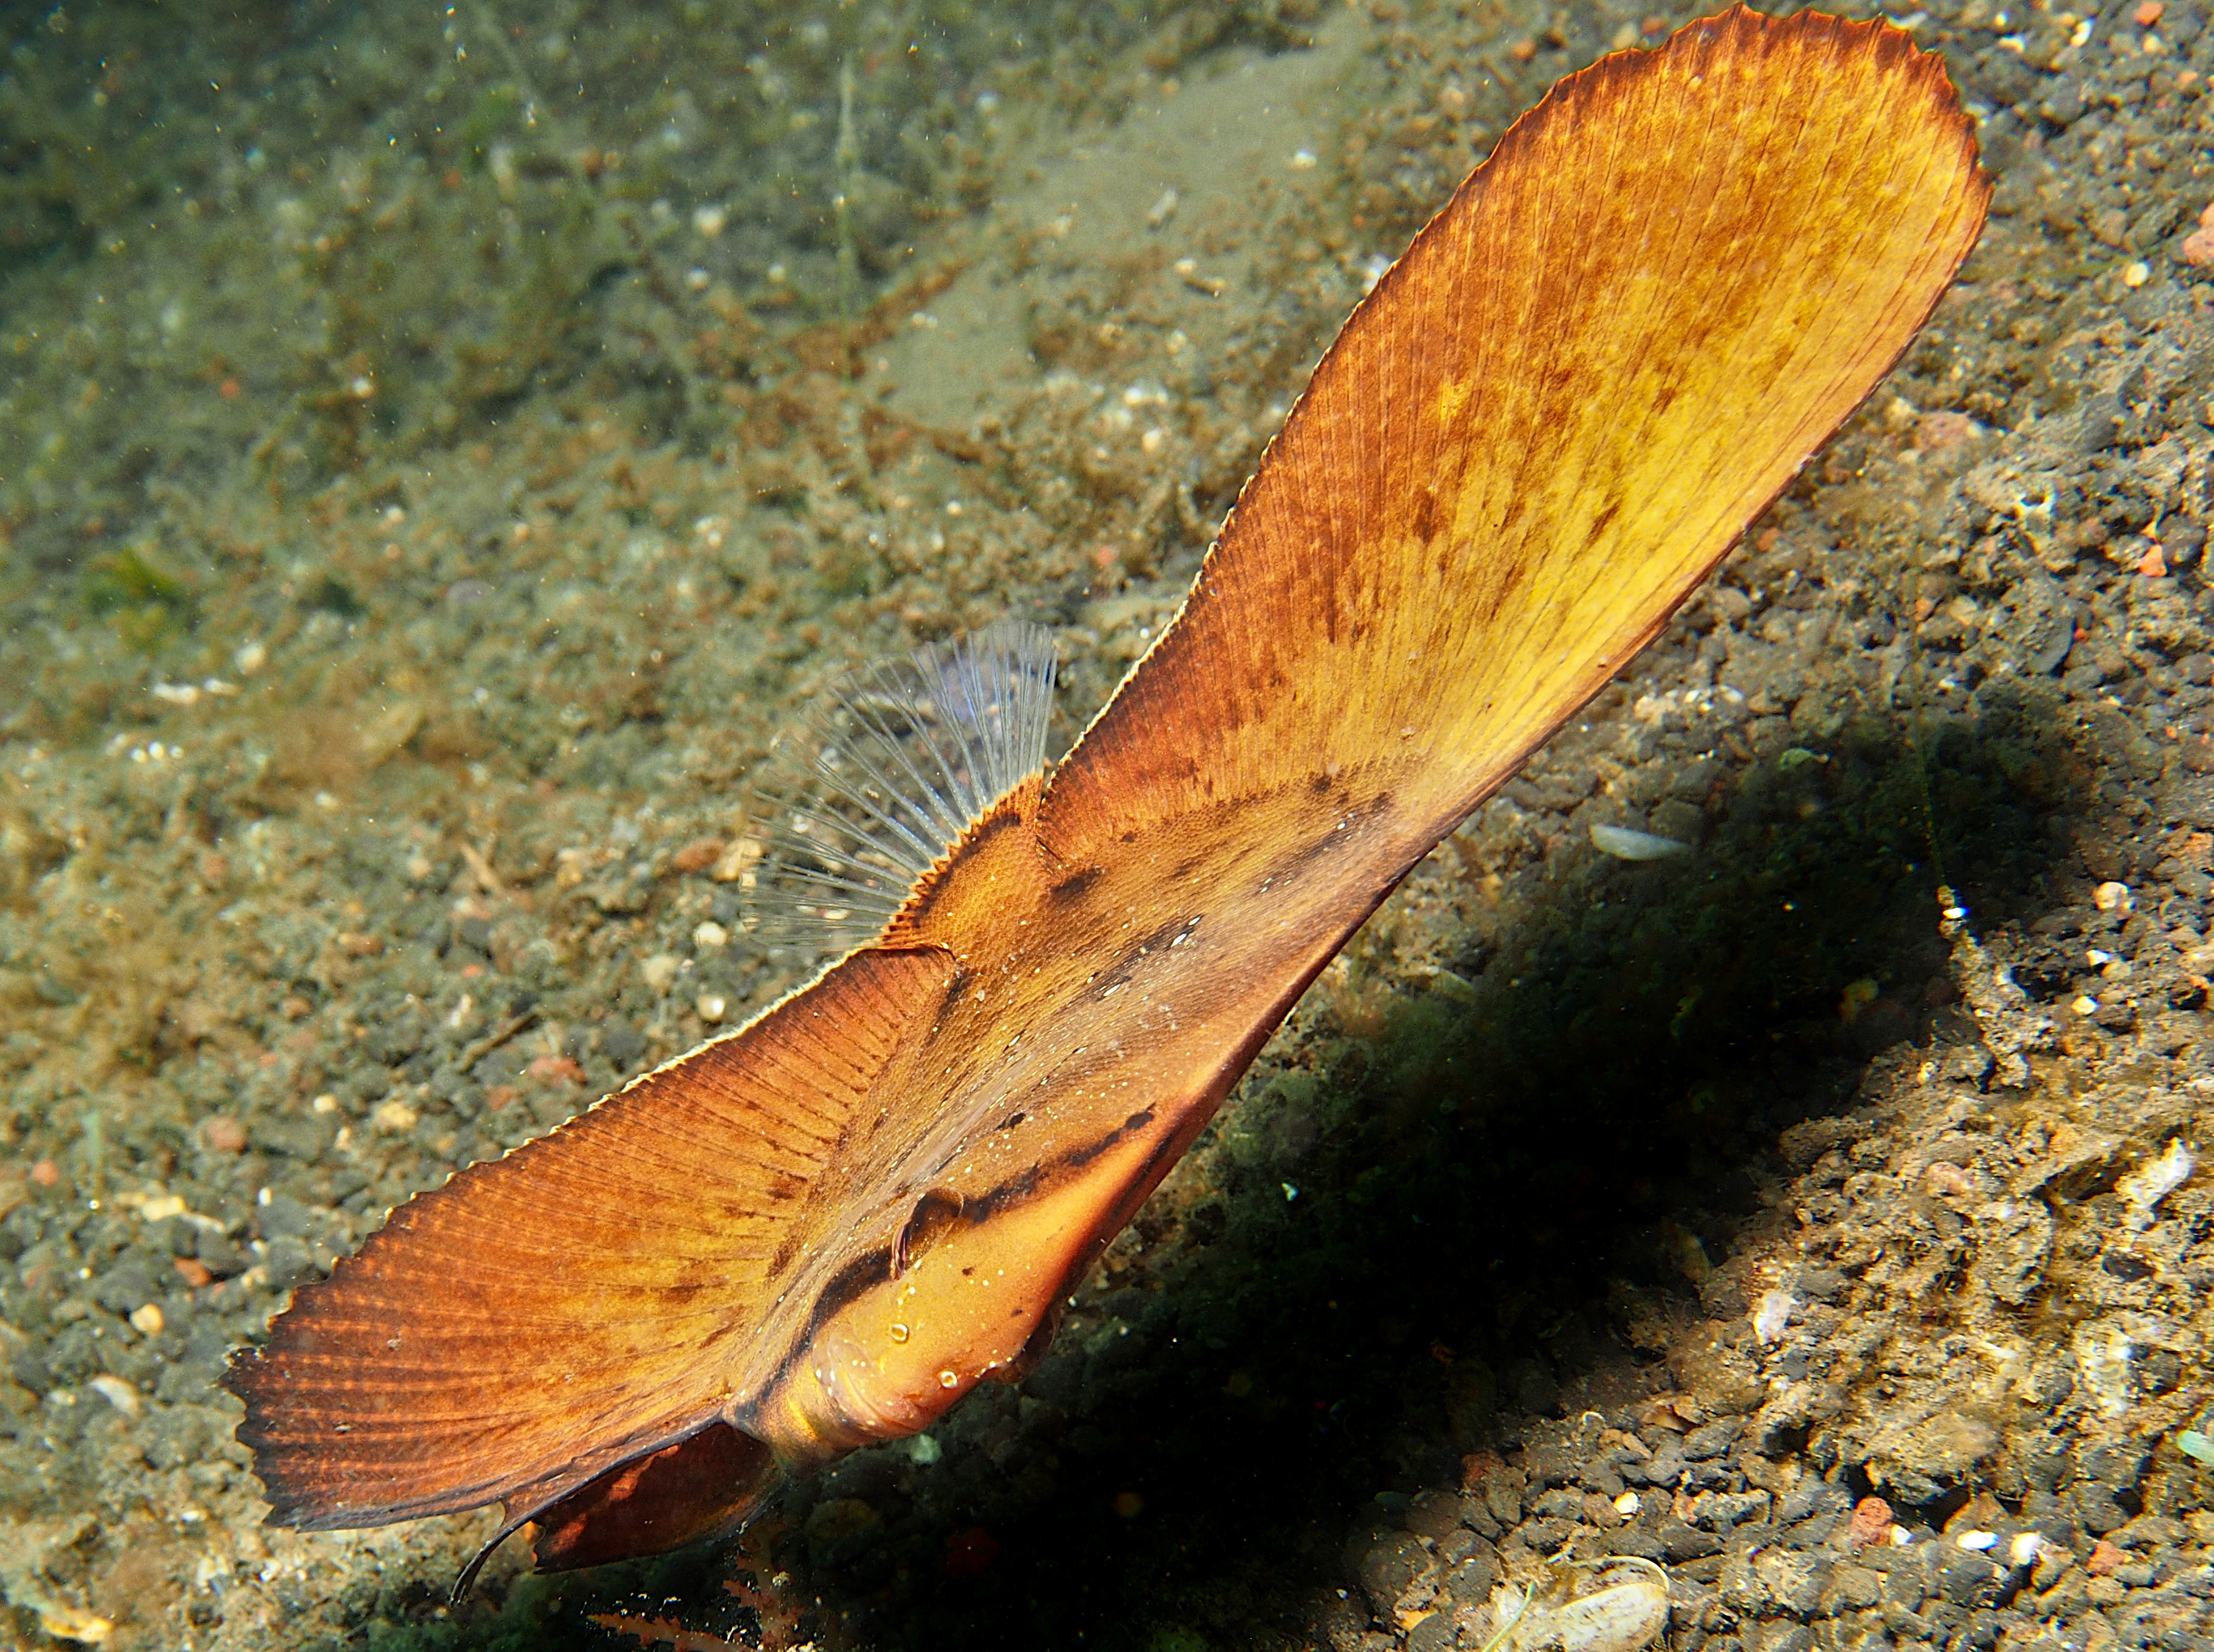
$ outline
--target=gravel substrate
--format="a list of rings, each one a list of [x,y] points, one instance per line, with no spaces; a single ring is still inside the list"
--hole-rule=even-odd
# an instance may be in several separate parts
[[[748,778],[807,694],[840,667],[1018,612],[1063,640],[1062,744],[1175,608],[1210,530],[1350,303],[1509,120],[1557,76],[1690,13],[1275,2],[946,22],[940,66],[902,69],[904,12],[769,22],[651,11],[620,37],[511,18],[523,65],[376,6],[394,41],[309,76],[321,37],[230,50],[262,102],[255,153],[181,145],[166,205],[52,161],[82,113],[65,26],[20,42],[0,111],[6,247],[0,641],[0,1643],[206,1649],[687,1645],[1470,1649],[1558,1557],[1659,1561],[1673,1590],[1668,1652],[2214,1645],[2209,1338],[2214,1135],[2214,591],[2205,580],[2214,437],[2214,31],[2196,0],[2136,0],[2095,15],[1942,3],[1903,20],[1954,65],[1998,182],[1986,241],[1910,356],[1646,656],[1438,852],[1315,987],[1214,1126],[1086,1282],[1041,1368],[786,1494],[739,1548],[545,1581],[503,1554],[465,1604],[444,1595],[488,1516],[324,1537],[271,1532],[217,1376],[229,1351],[409,1195],[517,1143],[777,994],[801,966],[747,938]],[[772,204],[843,180],[877,201],[860,227]],[[590,273],[523,278],[529,236],[564,223]],[[1593,826],[1656,833],[1692,852],[1631,862],[1594,847]],[[164,45],[100,34],[119,76]],[[734,104],[666,76],[723,64]]]

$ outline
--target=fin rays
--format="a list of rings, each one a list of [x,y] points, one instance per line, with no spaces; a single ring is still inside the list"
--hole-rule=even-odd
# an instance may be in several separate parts
[[[820,951],[841,951],[880,933],[918,884],[995,800],[1043,765],[1055,676],[1055,645],[1051,633],[1033,624],[1004,621],[946,646],[924,646],[908,658],[864,668],[832,684],[802,724],[779,740],[761,793],[770,810],[770,848],[752,915],[761,939]]]

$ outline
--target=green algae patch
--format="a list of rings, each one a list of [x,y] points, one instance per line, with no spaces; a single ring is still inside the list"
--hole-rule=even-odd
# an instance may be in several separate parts
[[[126,547],[95,560],[83,577],[80,595],[88,612],[107,621],[129,647],[139,653],[151,657],[193,626],[198,608],[192,590],[181,578],[167,569],[150,552],[137,547]]]

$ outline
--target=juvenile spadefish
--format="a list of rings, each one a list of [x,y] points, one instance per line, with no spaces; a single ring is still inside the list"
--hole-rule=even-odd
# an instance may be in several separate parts
[[[981,1380],[1013,1376],[1048,1346],[1062,1294],[1154,1188],[1313,976],[1418,860],[1646,643],[1745,526],[1874,387],[1924,321],[1979,234],[1988,197],[1970,126],[1939,61],[1892,26],[1732,11],[1567,78],[1510,131],[1349,320],[1243,494],[1178,617],[1049,777],[1029,728],[987,727],[1033,702],[1039,642],[1016,632],[914,668],[942,682],[981,671],[986,705],[937,704],[980,806],[889,896],[883,927],[804,988],[520,1151],[411,1202],[324,1282],[308,1287],[228,1377],[278,1524],[355,1527],[502,1502],[507,1533],[532,1521],[539,1563],[569,1567],[670,1548],[739,1525],[780,1477],[926,1426]]]

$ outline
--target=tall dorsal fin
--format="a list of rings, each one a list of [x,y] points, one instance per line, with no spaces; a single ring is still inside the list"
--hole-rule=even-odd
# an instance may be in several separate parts
[[[879,934],[920,883],[994,803],[1043,767],[1055,671],[1053,633],[1032,623],[1006,620],[945,645],[928,645],[904,658],[859,669],[828,687],[800,723],[777,740],[759,792],[769,824],[769,847],[749,915],[761,939],[804,952],[841,954]]]
[[[1510,131],[1348,321],[1242,494],[1183,609],[1052,777],[1039,817],[1053,853],[1079,866],[1107,853],[1130,820],[1158,820],[1364,766],[1393,772],[1396,805],[1457,820],[1629,660],[1825,437],[1863,399],[1923,323],[1979,233],[1991,190],[1942,62],[1893,27],[1807,15],[1774,21],[1739,7],[1681,29],[1660,52],[1622,52],[1561,83]]]

